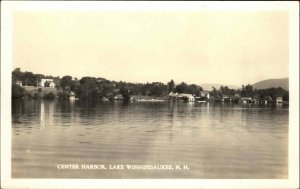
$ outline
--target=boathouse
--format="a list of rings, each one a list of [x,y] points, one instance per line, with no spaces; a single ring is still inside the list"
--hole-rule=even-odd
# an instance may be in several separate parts
[[[242,103],[246,104],[247,103],[251,103],[252,102],[252,98],[250,97],[241,97],[241,99],[240,99]]]
[[[186,94],[182,93],[184,94],[180,94],[183,98],[184,100],[190,102],[194,102],[195,101],[195,97],[191,94]]]
[[[283,97],[277,97],[276,100],[277,105],[279,103],[283,103]]]
[[[75,100],[75,93],[72,91],[71,91],[68,96],[69,96],[70,101],[71,100]]]
[[[210,100],[210,96],[209,91],[201,91],[200,93],[200,97],[202,97],[208,100],[209,98]]]

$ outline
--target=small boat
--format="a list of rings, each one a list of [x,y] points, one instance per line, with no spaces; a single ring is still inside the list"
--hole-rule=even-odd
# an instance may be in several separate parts
[[[109,99],[105,97],[104,98],[103,96],[102,101],[109,101]]]

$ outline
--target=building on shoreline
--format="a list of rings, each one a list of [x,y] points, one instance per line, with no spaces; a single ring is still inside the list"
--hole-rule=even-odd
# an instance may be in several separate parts
[[[191,94],[181,93],[176,93],[172,92],[170,93],[169,94],[169,99],[173,101],[184,101],[193,102],[195,101],[195,97]]]
[[[116,100],[124,100],[124,97],[120,94],[116,94],[118,95],[115,95],[113,99]]]
[[[283,97],[277,97],[276,100],[276,104],[278,104],[281,103],[279,104],[283,103]]]
[[[200,93],[200,97],[203,98],[207,99],[208,101],[210,98],[210,92],[208,91],[201,91]]]
[[[244,104],[248,103],[252,103],[253,100],[252,97],[241,97],[240,100],[240,102]]]
[[[17,81],[14,83],[22,87],[23,85],[22,86],[22,81],[18,81],[20,80]]]
[[[55,88],[55,84],[53,80],[54,79],[41,79],[41,80],[38,84],[38,86],[42,87],[46,87]]]
[[[69,99],[71,100],[75,100],[75,94],[72,90],[69,94]]]

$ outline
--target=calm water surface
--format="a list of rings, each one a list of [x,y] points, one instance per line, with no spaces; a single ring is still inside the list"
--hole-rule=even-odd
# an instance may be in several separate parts
[[[223,104],[152,102],[74,102],[64,101],[12,100],[12,177],[17,178],[288,178],[288,106]],[[119,164],[160,165],[187,165],[190,170],[108,170],[65,170],[57,169],[57,164],[103,164],[107,166]]]

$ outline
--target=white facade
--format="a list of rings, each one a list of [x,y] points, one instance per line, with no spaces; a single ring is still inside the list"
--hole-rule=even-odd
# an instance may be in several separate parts
[[[69,94],[69,99],[71,100],[75,100],[75,93],[71,91]]]
[[[45,87],[45,82],[49,82],[50,83],[49,86],[51,88],[55,88],[55,82],[54,84],[53,79],[41,79],[41,82],[39,84],[40,87]]]
[[[201,97],[206,97],[204,98],[210,99],[210,96],[209,91],[201,91],[200,94]]]
[[[182,99],[187,99],[187,101],[192,102],[196,101],[195,100],[195,97],[191,94],[177,93],[173,93],[172,91],[169,95],[169,97],[173,97],[172,98],[177,100]]]
[[[277,97],[276,99],[276,103],[283,103],[283,98],[281,97]]]
[[[194,102],[195,101],[195,97],[191,94],[180,94],[182,97],[187,98],[188,101],[190,102]]]
[[[20,86],[22,86],[22,81],[16,81],[16,84]]]
[[[55,88],[55,83],[54,82],[50,82],[49,88],[50,87],[51,88]]]

